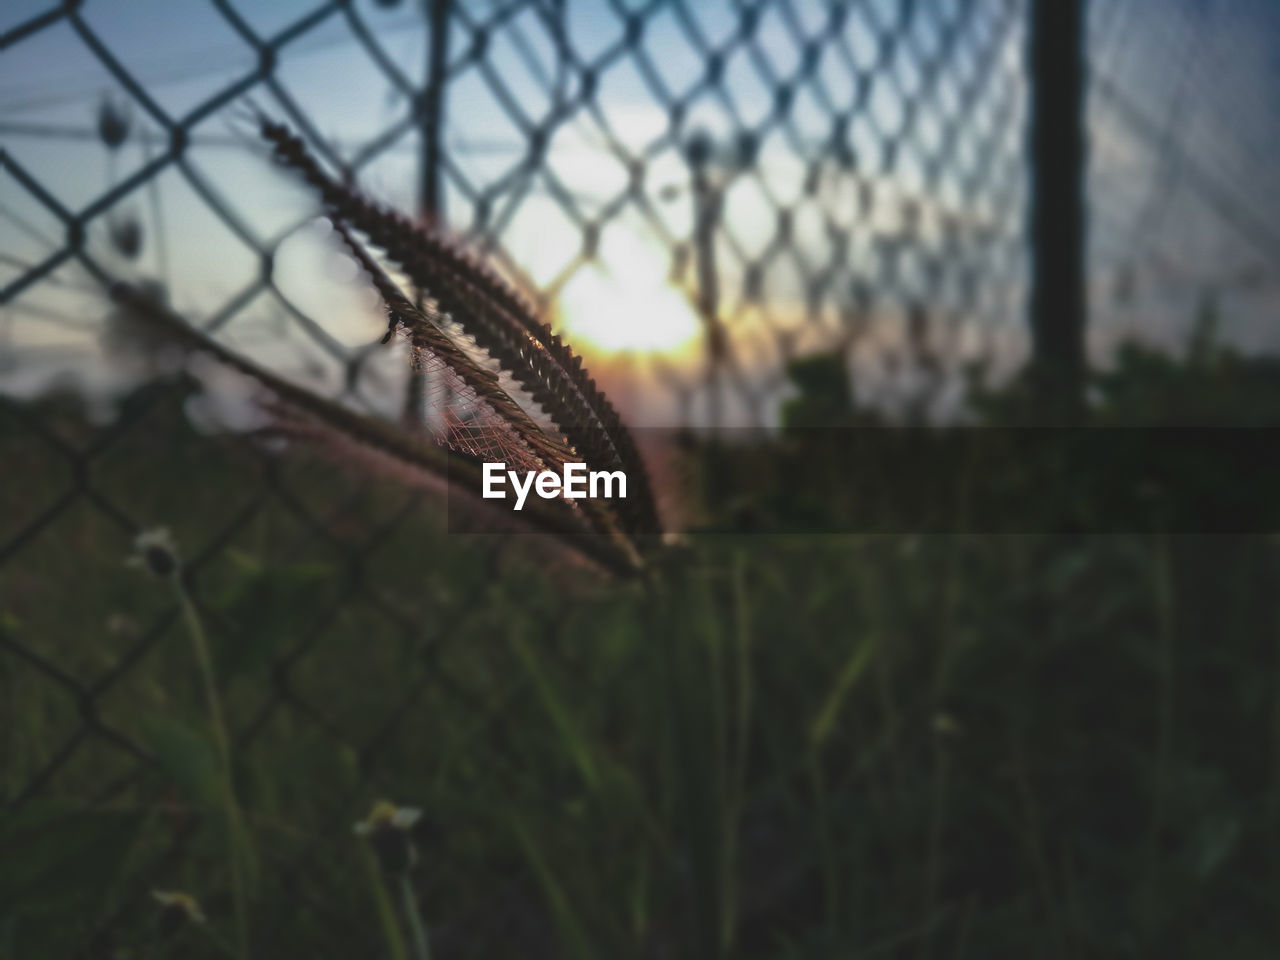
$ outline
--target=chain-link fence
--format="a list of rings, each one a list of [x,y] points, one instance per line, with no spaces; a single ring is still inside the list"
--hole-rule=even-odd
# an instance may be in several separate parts
[[[785,386],[785,362],[812,349],[849,349],[861,389],[887,403],[916,389],[922,360],[954,368],[973,357],[1021,358],[1027,297],[1027,9],[1023,0],[765,0],[758,2],[515,0],[151,5],[102,1],[0,11],[0,279],[4,468],[0,533],[0,682],[5,690],[4,798],[10,818],[80,809],[155,808],[157,784],[201,777],[171,769],[182,729],[138,723],[140,703],[158,717],[199,696],[157,679],[185,673],[180,603],[117,567],[135,532],[167,522],[188,556],[186,575],[216,648],[240,651],[221,664],[243,782],[265,776],[254,757],[300,756],[277,806],[309,805],[307,836],[276,823],[281,840],[260,868],[321,929],[352,942],[338,883],[302,882],[327,869],[326,832],[344,836],[370,794],[398,795],[406,770],[426,764],[548,804],[521,771],[530,760],[502,710],[532,693],[518,657],[483,647],[490,615],[470,595],[505,558],[501,541],[471,551],[447,584],[422,585],[421,555],[444,551],[434,511],[375,480],[339,477],[221,426],[237,418],[232,398],[212,401],[183,377],[154,377],[161,364],[108,306],[103,291],[117,278],[148,285],[195,324],[340,402],[395,415],[418,402],[403,357],[376,346],[382,325],[317,228],[309,199],[271,167],[236,113],[246,99],[299,131],[334,171],[400,208],[446,224],[484,252],[607,370],[636,421],[768,422]],[[1199,297],[1217,297],[1242,334],[1264,344],[1276,277],[1274,109],[1264,102],[1266,56],[1227,63],[1266,5],[1096,0],[1090,10],[1090,298],[1099,330],[1160,320]],[[84,943],[109,944],[151,887],[194,878],[209,860],[210,821],[167,793],[160,811],[131,826],[157,837],[133,867],[131,891],[76,931]],[[538,934],[520,889],[498,871],[485,897],[439,882],[431,895],[451,919],[442,934],[477,949]],[[571,599],[546,599],[528,618],[552,656],[572,660]],[[244,592],[282,612],[252,630],[234,615]],[[475,861],[474,838],[443,835],[434,856]],[[280,914],[270,948],[293,953],[294,915]],[[465,765],[434,752],[443,738],[469,755]],[[420,731],[451,731],[426,746]]]
[[[1090,318],[1098,351],[1128,335],[1155,337],[1170,345],[1180,343],[1197,316],[1213,315],[1225,333],[1252,349],[1274,351],[1280,236],[1276,170],[1268,158],[1280,129],[1280,115],[1265,93],[1275,80],[1276,9],[1267,3],[1142,3],[1097,0],[1090,5],[1088,128],[1090,143],[1088,174]]]
[[[114,30],[142,15],[81,10],[33,19],[9,34],[12,75],[20,79],[24,59],[92,65],[96,80],[15,84],[5,105],[9,220],[16,241],[7,255],[10,349],[44,353],[48,339],[27,335],[28,313],[80,314],[53,290],[124,273],[161,282],[171,302],[211,327],[248,335],[267,318],[277,319],[270,335],[308,357],[307,373],[362,388],[358,335],[276,267],[305,231],[312,213],[263,173],[261,156],[228,116],[248,96],[296,127],[335,169],[403,208],[444,220],[483,249],[557,317],[575,343],[659,348],[658,376],[687,402],[689,418],[763,418],[783,385],[778,370],[787,357],[846,338],[896,343],[975,337],[987,320],[1010,325],[1021,315],[1024,154],[1021,9],[1018,3],[898,4],[658,4],[641,6],[541,3],[449,4],[427,10],[346,4],[300,11],[297,19],[217,5],[154,25],[177,52],[190,45],[194,62],[186,69],[137,41],[117,42]],[[73,187],[46,163],[76,163]],[[84,86],[104,89],[95,119]]]

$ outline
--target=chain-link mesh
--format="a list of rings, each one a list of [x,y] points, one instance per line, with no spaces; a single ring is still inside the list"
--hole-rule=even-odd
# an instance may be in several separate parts
[[[27,322],[64,320],[86,280],[138,274],[160,282],[171,301],[213,328],[272,338],[282,362],[355,393],[386,377],[361,375],[360,329],[344,325],[277,262],[309,235],[312,211],[263,173],[261,153],[229,116],[246,96],[301,130],[334,169],[397,205],[442,219],[473,241],[574,333],[610,344],[613,331],[664,347],[692,341],[701,357],[653,361],[699,421],[764,418],[782,386],[779,366],[796,352],[869,335],[873,317],[878,356],[890,344],[973,337],[982,320],[1015,320],[1022,303],[1023,151],[1022,14],[1018,3],[856,4],[573,4],[543,3],[443,4],[422,13],[333,3],[286,18],[217,4],[171,27],[176,48],[191,45],[194,65],[165,75],[136,41],[118,51],[110,12],[86,8],[32,19],[9,34],[15,75],[26,57],[91,63],[103,95],[95,121],[83,95],[18,84],[3,105],[13,247],[6,252],[12,350],[43,352],[24,332]],[[50,156],[78,164],[74,185],[45,164]],[[645,329],[675,325],[666,342],[644,340]],[[430,43],[431,16],[447,24]]]
[[[1137,3],[1124,0],[1095,0],[1090,6],[1089,164],[1090,315],[1099,349],[1133,334],[1160,338],[1171,345],[1181,342],[1192,323],[1211,317],[1234,339],[1254,349],[1274,350],[1280,251],[1277,171],[1269,158],[1280,127],[1280,114],[1267,94],[1275,79],[1275,36],[1280,23],[1273,5],[1262,3]]]
[[[502,707],[529,693],[517,657],[485,646],[486,615],[470,593],[504,557],[501,541],[466,553],[474,573],[425,587],[420,573],[446,550],[434,511],[375,480],[339,477],[234,430],[200,433],[185,426],[236,419],[162,364],[105,302],[104,289],[119,277],[149,285],[194,323],[343,403],[391,414],[414,400],[403,359],[376,347],[381,325],[357,284],[347,283],[302,191],[270,168],[236,111],[246,98],[299,131],[334,171],[409,212],[445,223],[484,252],[579,344],[657,347],[630,369],[649,397],[631,415],[712,423],[771,419],[791,356],[837,345],[854,352],[861,388],[890,401],[919,374],[903,357],[959,361],[1017,345],[1026,299],[1025,5],[1021,0],[613,2],[558,0],[141,5],[100,2],[1,11],[0,371],[4,376],[0,534],[0,681],[5,691],[3,801],[14,816],[52,798],[95,809],[151,804],[169,730],[140,728],[137,707],[179,712],[199,695],[156,679],[188,673],[179,605],[119,563],[139,529],[167,522],[186,553],[189,585],[217,648],[245,646],[230,590],[247,580],[294,612],[251,634],[265,662],[252,669],[229,662],[228,703],[243,782],[254,783],[256,757],[301,756],[283,791],[323,783],[324,829],[296,837],[287,822],[261,871],[296,897],[296,913],[351,943],[340,883],[312,882],[371,794],[397,795],[405,771],[427,764],[543,804]],[[1248,25],[1224,3],[1096,1],[1091,11],[1091,298],[1098,315],[1153,318],[1188,284],[1262,307],[1275,282],[1274,165],[1266,162],[1276,115],[1243,65],[1227,64]],[[84,942],[108,943],[152,886],[199,874],[212,824],[174,800],[134,870],[133,892],[84,925]],[[499,870],[485,901],[437,882],[446,942],[510,944],[543,924]],[[567,598],[529,615],[551,654],[572,657]],[[467,763],[439,756],[425,733],[459,725],[466,716]],[[260,955],[296,953],[294,916],[278,915]],[[477,859],[474,840],[444,834],[434,848],[446,877],[450,857]],[[289,590],[317,590],[326,602],[297,611]],[[58,377],[75,377],[75,391],[48,391]]]

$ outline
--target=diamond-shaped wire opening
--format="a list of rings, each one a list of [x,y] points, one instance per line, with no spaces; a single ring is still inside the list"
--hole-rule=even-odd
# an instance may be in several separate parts
[[[257,64],[257,55],[214,6],[161,4],[131,9],[132,4],[87,4],[80,13],[83,22],[170,118],[180,118],[215,98],[232,81],[248,74]]]
[[[20,124],[6,134],[5,150],[24,167],[44,180],[56,177],[56,197],[66,209],[77,212],[110,196],[114,187],[129,180],[148,165],[148,149],[153,156],[167,150],[167,142],[155,142],[156,120],[130,92],[122,80],[65,20],[36,34],[6,54],[5,68],[32,85],[31,95],[10,105],[8,115],[31,116],[38,112],[39,122]],[[76,78],[69,86],[65,78],[70,74]]]

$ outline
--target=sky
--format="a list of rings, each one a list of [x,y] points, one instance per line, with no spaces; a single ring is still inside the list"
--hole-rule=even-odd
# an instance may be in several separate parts
[[[945,351],[989,350],[1002,337],[1019,350],[1025,302],[1022,23],[1017,0],[854,1],[835,32],[825,0],[764,3],[750,36],[722,58],[720,87],[693,94],[675,121],[669,104],[686,101],[708,71],[708,55],[742,30],[741,3],[723,0],[667,5],[643,19],[634,53],[617,48],[627,29],[625,4],[564,0],[565,41],[576,54],[572,69],[558,63],[550,1],[464,0],[454,9],[444,131],[444,219],[457,233],[483,242],[512,279],[546,295],[549,316],[645,417],[670,417],[702,370],[693,227],[697,205],[683,145],[699,130],[716,144],[710,174],[723,193],[714,257],[722,292],[719,314],[733,334],[741,366],[762,390],[777,390],[779,356],[818,348],[865,322],[879,352],[901,352],[921,303]],[[0,146],[70,212],[89,208],[165,151],[156,111],[172,119],[198,116],[184,160],[134,188],[89,223],[88,251],[115,276],[164,282],[172,304],[199,323],[240,304],[219,336],[294,377],[333,390],[341,386],[341,356],[377,337],[377,305],[313,212],[308,195],[267,163],[232,103],[205,115],[200,108],[254,70],[258,58],[245,34],[279,40],[274,89],[255,85],[252,102],[283,118],[285,97],[347,161],[389,130],[401,133],[360,172],[360,185],[380,200],[415,211],[421,145],[403,89],[421,86],[428,52],[418,4],[357,2],[354,21],[311,0],[223,4],[241,19],[242,33],[210,0],[86,0],[77,26],[65,18],[0,50]],[[1275,263],[1269,247],[1280,184],[1270,163],[1280,126],[1262,92],[1280,81],[1280,16],[1263,0],[1093,0],[1093,63],[1126,97],[1095,92],[1091,102],[1091,291],[1098,339],[1123,331],[1179,331],[1201,289],[1222,286],[1242,338],[1258,348],[1274,347]],[[103,298],[86,271],[69,261],[0,306],[0,382],[14,389],[64,367],[101,384],[129,376],[128,365],[99,351]],[[0,172],[0,285],[13,284],[63,245],[62,225],[6,172]],[[103,97],[128,105],[130,138],[108,151],[95,133]],[[103,65],[95,41],[147,90],[149,105],[130,98]],[[550,125],[537,169],[528,170],[530,132],[566,103],[567,120]],[[0,34],[50,6],[48,2],[5,0]],[[136,260],[120,255],[110,232],[136,220],[144,242]],[[249,296],[270,246],[277,292]],[[742,130],[755,131],[754,164],[745,172],[738,162]],[[831,147],[833,115],[848,113],[839,151]],[[797,82],[810,41],[820,52],[812,71]],[[580,104],[585,69],[594,75],[595,96]],[[633,159],[643,160],[644,181],[632,192]],[[780,120],[775,90],[793,88]],[[399,369],[391,362],[369,368],[380,377]]]
[[[1280,141],[1280,106],[1272,92],[1280,87],[1280,5],[1256,0],[1184,0],[1145,4],[1095,0],[1093,18],[1096,74],[1105,80],[1094,85],[1090,104],[1092,145],[1090,222],[1094,317],[1105,318],[1114,333],[1145,332],[1175,339],[1184,335],[1198,301],[1208,293],[1219,299],[1229,333],[1246,347],[1275,351],[1280,344],[1277,269],[1280,264],[1280,177],[1273,159]]]

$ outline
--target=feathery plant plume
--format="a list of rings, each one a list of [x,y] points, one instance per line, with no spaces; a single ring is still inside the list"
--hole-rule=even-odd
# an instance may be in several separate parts
[[[452,449],[484,460],[505,462],[524,469],[559,471],[565,464],[576,459],[573,451],[561,440],[549,434],[504,390],[496,373],[479,365],[447,331],[447,319],[429,306],[421,308],[412,303],[340,221],[333,226],[381,296],[388,314],[389,330],[405,331],[417,358],[422,358],[448,398],[443,404],[445,419],[444,443]],[[622,534],[609,511],[597,502],[589,501],[566,501],[572,509],[582,511],[595,531],[610,537]]]
[[[452,423],[446,424],[446,442],[450,447],[482,458],[507,460],[524,469],[558,469],[573,458],[573,452],[559,440],[547,434],[502,387],[496,374],[480,366],[446,333],[444,319],[429,307],[419,308],[407,298],[340,221],[334,221],[334,227],[359,265],[371,279],[386,308],[390,327],[408,332],[414,348],[423,351],[435,362],[433,372],[445,376],[450,393],[464,403],[477,407],[481,429],[467,429],[472,420],[464,422],[455,415]]]
[[[434,376],[435,384],[443,385],[444,443],[450,448],[483,461],[500,461],[529,470],[561,470],[565,463],[577,460],[572,450],[560,439],[547,433],[503,388],[496,373],[478,364],[448,330],[448,319],[429,306],[416,307],[340,221],[334,221],[334,228],[370,279],[387,309],[389,333],[399,329],[408,335],[415,360],[420,360]],[[574,511],[581,511],[595,531],[610,537],[623,535],[611,511],[593,500],[566,501]]]
[[[262,405],[287,436],[315,440],[321,449],[358,463],[375,472],[393,475],[414,485],[441,492],[466,491],[479,509],[492,509],[478,495],[481,485],[480,460],[466,451],[452,458],[440,446],[383,420],[358,413],[288,381],[231,350],[189,324],[156,299],[126,283],[114,284],[110,296],[140,323],[185,352],[198,353],[250,379],[268,394]],[[510,522],[549,537],[566,550],[614,574],[635,574],[642,564],[636,545],[617,525],[608,526],[599,522],[607,512],[600,504],[531,498],[519,514],[506,514]],[[550,438],[546,438],[547,449],[558,450]],[[592,535],[590,531],[608,532],[609,536]]]
[[[277,160],[296,171],[319,195],[334,221],[362,233],[485,352],[541,407],[590,470],[624,470],[633,485],[634,495],[618,505],[618,512],[630,534],[659,534],[660,530],[652,489],[636,444],[611,404],[582,365],[582,359],[538,318],[530,306],[500,277],[439,232],[413,224],[400,213],[375,203],[326,175],[298,136],[259,113],[254,116],[261,135],[271,144]],[[402,321],[392,313],[389,335]]]

